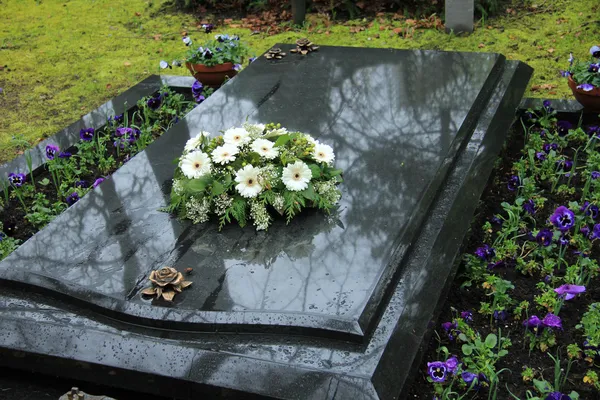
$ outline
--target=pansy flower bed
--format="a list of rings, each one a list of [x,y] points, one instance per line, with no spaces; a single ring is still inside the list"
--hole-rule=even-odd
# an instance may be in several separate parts
[[[117,169],[175,124],[197,105],[212,93],[212,89],[206,89],[197,81],[187,96],[166,86],[152,95],[140,99],[137,105],[124,114],[110,116],[105,125],[97,129],[91,128],[80,129],[79,142],[69,148],[63,149],[54,144],[48,144],[45,149],[46,163],[33,171],[29,162],[29,170],[9,173],[6,181],[1,182],[0,209],[0,259],[4,258],[18,247],[22,243],[53,220],[59,214],[74,204],[87,193],[101,184]]]
[[[465,253],[423,363],[408,398],[425,399],[600,399],[600,286],[599,282],[600,235],[600,118],[574,114],[558,114],[547,100],[540,109],[527,111],[515,128],[482,198],[469,239],[463,245]]]

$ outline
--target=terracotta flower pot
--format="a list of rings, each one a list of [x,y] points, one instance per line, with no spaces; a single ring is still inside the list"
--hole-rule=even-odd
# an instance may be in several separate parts
[[[568,84],[573,93],[576,100],[587,110],[594,112],[600,112],[600,88],[595,88],[590,91],[586,91],[577,88],[578,84],[569,75],[568,80]]]
[[[234,68],[234,64],[229,62],[209,67],[202,64],[193,64],[189,62],[186,62],[186,66],[190,71],[194,77],[204,85],[214,88],[218,88],[225,82],[226,78],[232,78],[238,73]]]

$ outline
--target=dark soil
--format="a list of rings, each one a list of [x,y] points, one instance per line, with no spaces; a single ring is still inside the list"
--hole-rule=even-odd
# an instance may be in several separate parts
[[[489,301],[481,287],[462,287],[464,267],[461,263],[438,320],[431,324],[440,336],[433,334],[423,353],[423,359],[416,377],[409,390],[407,399],[433,399],[433,385],[427,382],[426,363],[440,359],[437,349],[441,346],[447,346],[451,353],[461,358],[461,345],[450,341],[441,327],[442,322],[451,321],[462,311],[468,310],[473,312],[473,321],[470,325],[484,337],[491,332],[510,338],[512,345],[509,349],[509,354],[501,359],[496,366],[497,371],[506,368],[511,372],[501,373],[498,399],[512,399],[506,388],[520,399],[527,399],[527,391],[535,393],[533,384],[522,380],[521,373],[526,366],[533,368],[536,374],[535,378],[554,382],[554,363],[548,354],[556,357],[557,350],[565,368],[567,356],[566,346],[575,342],[581,347],[584,340],[583,332],[575,328],[591,303],[600,300],[600,284],[597,279],[591,281],[587,291],[572,301],[565,302],[560,312],[564,330],[556,332],[557,345],[544,353],[537,348],[529,352],[529,341],[526,337],[522,320],[515,320],[511,314],[505,321],[491,323],[490,318],[477,313],[481,302]],[[505,201],[513,204],[516,192],[509,191],[506,185],[513,163],[519,160],[525,143],[521,125],[518,121],[514,124],[509,138],[483,193],[469,232],[462,246],[463,252],[471,254],[482,244],[482,225],[496,214],[502,214],[501,202]],[[505,267],[494,268],[493,272],[503,279],[511,281],[515,287],[509,294],[517,304],[524,300],[530,301],[530,314],[544,316],[546,311],[541,310],[534,301],[534,296],[540,292],[535,285],[544,277],[524,275],[508,263]],[[590,365],[582,359],[573,363],[567,383],[562,392],[567,394],[573,390],[577,391],[582,399],[600,399],[599,393],[583,383],[583,378]],[[558,206],[567,204],[568,197],[553,195],[549,191],[543,196],[549,198],[543,210],[553,210]],[[568,120],[577,126],[580,114],[560,114],[558,120]],[[600,260],[600,247],[596,242],[590,255],[592,259]],[[545,226],[548,215],[540,213],[536,217],[537,226]],[[600,124],[600,119],[586,116],[584,125]],[[489,394],[483,390],[476,396],[469,394],[468,398],[487,399]],[[573,180],[571,186],[581,187],[581,183]],[[579,200],[578,195],[569,197],[571,201]],[[575,257],[569,249],[567,259]],[[578,165],[583,165],[584,159],[579,158]]]

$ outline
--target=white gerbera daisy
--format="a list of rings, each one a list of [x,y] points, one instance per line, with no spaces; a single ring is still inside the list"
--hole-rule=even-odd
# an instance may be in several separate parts
[[[235,161],[236,156],[239,152],[238,148],[232,144],[225,144],[218,147],[213,150],[212,155],[213,161],[222,165]]]
[[[201,145],[204,137],[206,137],[210,136],[210,133],[205,131],[201,131],[200,133],[195,136],[195,137],[188,140],[185,145],[184,150],[187,152],[194,150]]]
[[[309,168],[303,161],[297,161],[293,164],[289,164],[283,169],[282,176],[282,180],[286,187],[288,189],[292,191],[300,191],[306,189],[308,186],[308,184],[312,177],[312,172]]]
[[[239,147],[250,142],[251,138],[248,131],[243,128],[231,128],[224,132],[223,136],[224,142],[228,144],[232,144]]]
[[[259,182],[258,177],[260,170],[259,168],[256,168],[249,164],[243,168],[237,171],[235,179],[237,183],[236,188],[240,195],[247,198],[251,198],[255,197],[262,191],[262,187]]]
[[[269,160],[273,159],[277,157],[279,153],[279,149],[274,147],[274,143],[266,139],[256,139],[251,145],[251,149],[262,157]]]
[[[186,177],[191,179],[200,177],[207,174],[211,172],[211,164],[209,156],[205,153],[201,151],[197,150],[189,153],[185,156],[181,162],[181,169],[183,173]]]
[[[313,156],[315,160],[319,162],[323,162],[329,164],[334,160],[335,156],[333,150],[330,146],[325,144],[317,143],[313,151]]]
[[[314,145],[320,144],[319,143],[319,141],[314,139],[313,137],[309,135],[305,135],[306,140],[310,143]]]

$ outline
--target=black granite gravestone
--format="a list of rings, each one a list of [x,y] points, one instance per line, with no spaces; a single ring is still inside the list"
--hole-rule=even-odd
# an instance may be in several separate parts
[[[496,54],[323,47],[305,56],[291,54],[279,61],[258,60],[120,170],[0,263],[0,362],[148,392],[191,398],[199,393],[239,395],[245,393],[284,399],[395,399],[400,395],[448,279],[453,275],[453,261],[532,71],[529,67]],[[304,131],[335,148],[336,166],[345,170],[340,208],[331,217],[308,211],[287,226],[279,220],[267,233],[231,225],[219,233],[214,222],[195,226],[180,222],[157,210],[167,204],[174,164],[188,138],[204,129],[214,133],[245,122],[280,122],[289,129]],[[175,298],[174,304],[154,303],[139,296],[151,270],[164,266],[193,269],[191,287]]]

